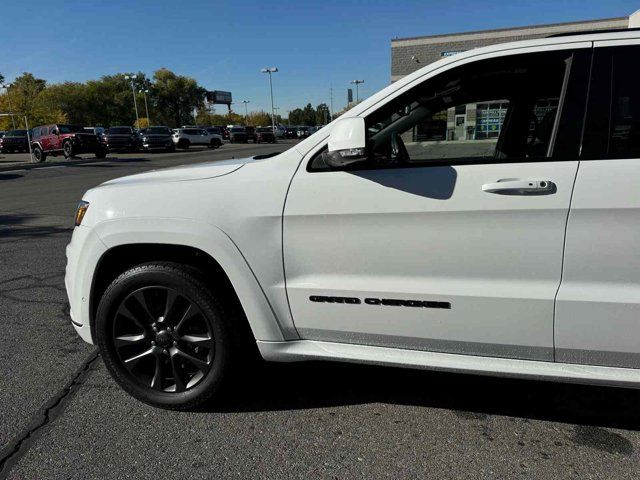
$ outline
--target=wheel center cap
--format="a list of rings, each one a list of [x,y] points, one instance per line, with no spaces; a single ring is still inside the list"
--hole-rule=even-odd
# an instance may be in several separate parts
[[[163,348],[168,347],[172,344],[171,340],[171,336],[166,330],[162,330],[156,334],[156,342],[158,346],[163,347]]]

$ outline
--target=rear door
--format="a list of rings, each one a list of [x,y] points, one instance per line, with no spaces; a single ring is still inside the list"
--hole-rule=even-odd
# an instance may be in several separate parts
[[[284,214],[284,251],[287,293],[296,327],[302,338],[476,355],[545,360],[553,360],[554,299],[560,284],[565,228],[578,163],[577,154],[592,45],[586,42],[584,50],[522,54],[465,65],[428,80],[370,114],[365,119],[373,152],[368,162],[356,169],[331,170],[317,153],[292,179]],[[459,130],[457,118],[464,110],[466,130]]]
[[[556,359],[563,362],[640,368],[640,51],[639,40],[595,42],[592,80],[582,152],[567,228],[563,280],[558,294],[555,325]]]

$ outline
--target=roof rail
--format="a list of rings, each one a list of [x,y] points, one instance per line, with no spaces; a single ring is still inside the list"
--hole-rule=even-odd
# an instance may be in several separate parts
[[[546,36],[545,38],[550,38],[570,36],[583,35],[587,34],[610,33],[624,32],[633,31],[640,31],[640,28],[625,28],[621,29],[612,29],[590,30],[578,31],[557,33]]]

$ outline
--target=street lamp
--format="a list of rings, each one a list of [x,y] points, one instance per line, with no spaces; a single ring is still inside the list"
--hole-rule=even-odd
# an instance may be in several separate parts
[[[359,101],[359,91],[358,87],[360,83],[361,84],[365,82],[364,80],[353,80],[349,83],[357,85],[356,86],[356,105]]]
[[[131,85],[134,103],[135,112],[136,116],[136,123],[138,128],[140,127],[139,122],[139,118],[136,98],[134,81],[137,77],[137,75],[125,75],[125,80],[131,80]]]
[[[247,100],[243,100],[242,103],[244,104],[245,108],[245,123],[249,122],[248,121],[248,104],[251,102]]]
[[[269,77],[270,90],[271,98],[271,102],[272,124],[272,129],[275,135],[275,127],[274,104],[273,97],[272,78],[272,74],[278,72],[278,67],[266,67],[261,69],[261,73],[268,73]]]
[[[280,107],[273,107],[274,113],[274,123],[275,121],[275,116],[276,118],[279,114]]]
[[[0,87],[5,89],[6,91],[7,98],[9,105],[10,113],[13,113],[13,109],[11,103],[9,92],[9,88],[13,85],[9,83],[10,84],[4,84],[0,86]],[[12,115],[11,114],[11,119],[14,131],[16,129],[14,116]]]
[[[149,90],[145,88],[140,90],[139,89],[139,93],[143,93],[144,97],[145,108],[148,125],[149,127],[151,124],[149,114],[147,99],[147,93],[149,93]]]

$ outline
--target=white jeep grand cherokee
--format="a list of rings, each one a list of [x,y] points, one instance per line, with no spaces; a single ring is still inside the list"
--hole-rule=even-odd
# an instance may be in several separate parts
[[[73,325],[84,341],[97,343],[110,373],[129,393],[146,402],[167,408],[188,409],[217,394],[251,342],[267,361],[325,359],[635,387],[640,386],[640,31],[580,34],[491,46],[462,53],[433,63],[382,90],[306,140],[282,154],[169,169],[116,179],[87,192],[78,210],[68,257],[66,280]]]

